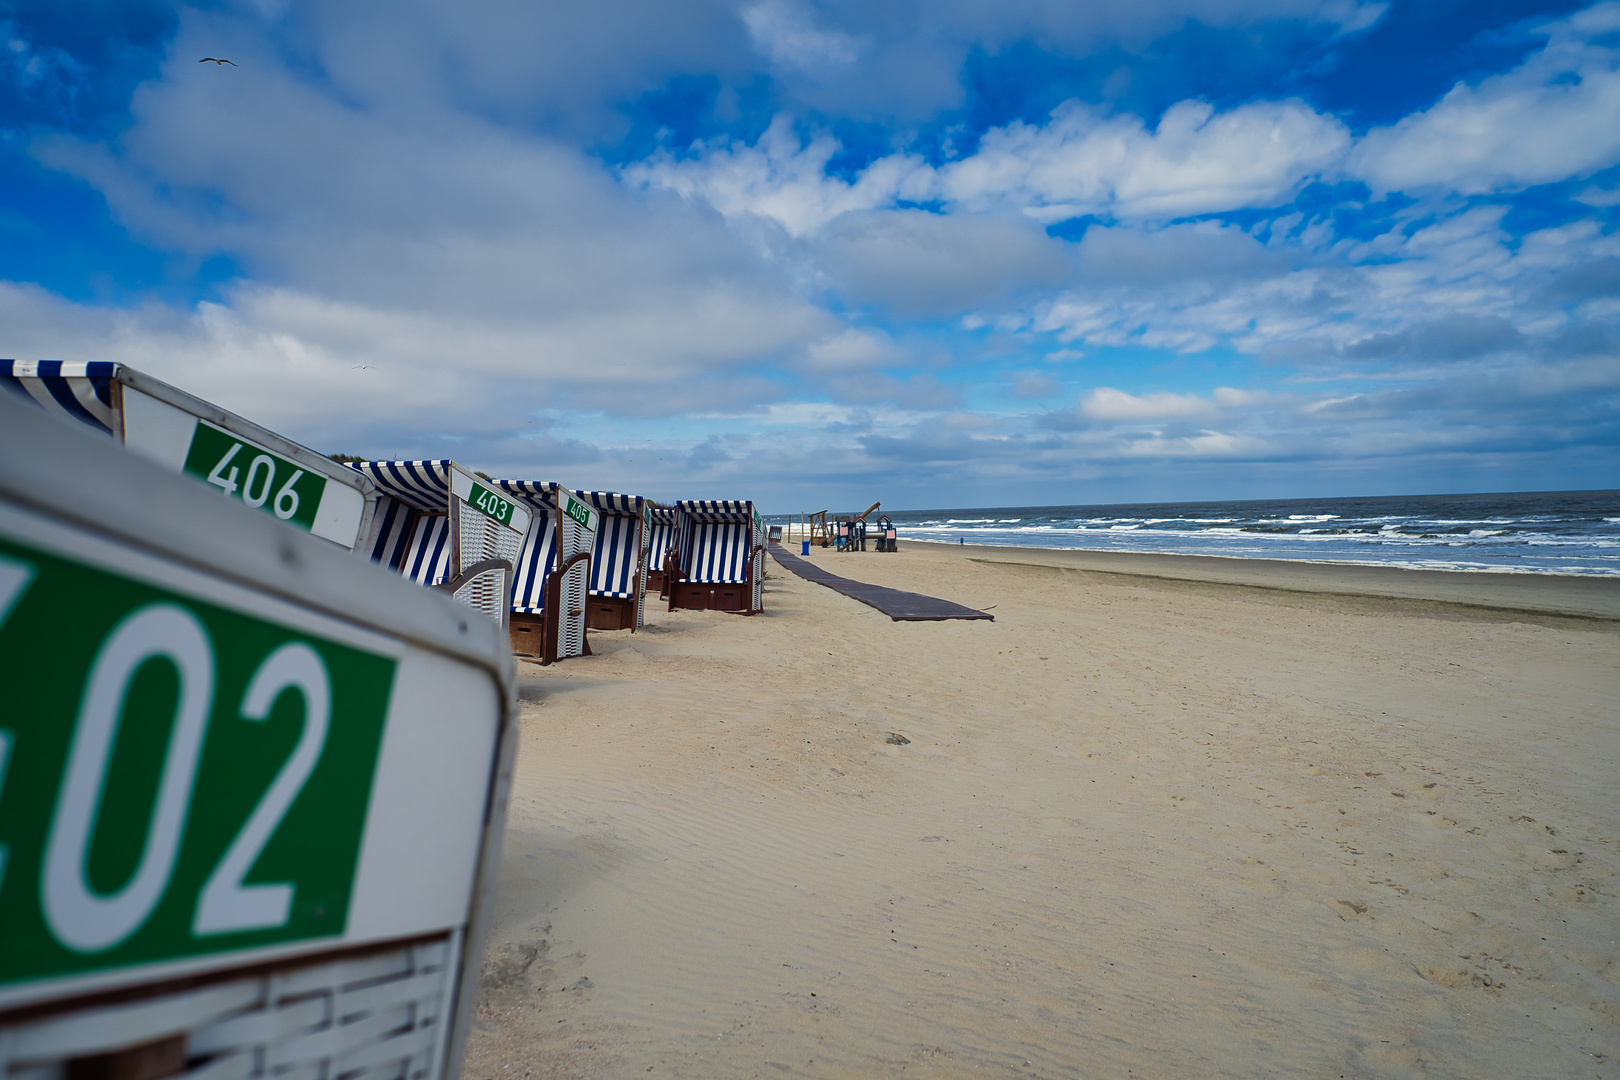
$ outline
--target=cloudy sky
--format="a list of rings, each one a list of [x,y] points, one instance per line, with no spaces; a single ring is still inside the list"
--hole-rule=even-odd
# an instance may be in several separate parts
[[[0,357],[124,361],[321,449],[382,457],[450,456],[493,473],[672,497],[753,497],[775,512],[884,503],[896,508],[1616,487],[1620,459],[1620,5],[1494,0],[593,0],[231,0],[187,6],[137,0],[0,0]]]

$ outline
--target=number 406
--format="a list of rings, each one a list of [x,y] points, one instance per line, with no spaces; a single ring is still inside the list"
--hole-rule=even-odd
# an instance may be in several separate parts
[[[240,487],[240,497],[247,506],[257,508],[264,505],[274,484],[277,462],[267,454],[259,453],[249,465],[245,480],[238,484],[239,467],[231,464],[245,445],[237,441],[207,475],[207,482],[221,488],[229,495],[236,496]],[[296,514],[299,506],[299,496],[293,485],[306,474],[304,470],[298,468],[276,493],[272,508],[275,515],[282,520],[290,519]]]

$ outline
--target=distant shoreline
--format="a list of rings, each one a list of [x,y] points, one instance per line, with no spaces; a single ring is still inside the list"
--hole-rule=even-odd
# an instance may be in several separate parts
[[[1032,566],[1308,593],[1371,596],[1547,614],[1620,621],[1620,576],[1465,570],[1414,569],[1370,563],[1329,562],[1194,554],[1178,554],[974,544],[902,538],[900,554],[908,543],[927,544],[931,550],[949,551],[975,562]]]
[[[1453,573],[1620,577],[1620,491],[1318,500],[1226,501],[1118,506],[1045,506],[893,512],[889,517],[902,542],[954,544],[961,540],[992,547],[1198,556],[1341,565],[1375,565]]]

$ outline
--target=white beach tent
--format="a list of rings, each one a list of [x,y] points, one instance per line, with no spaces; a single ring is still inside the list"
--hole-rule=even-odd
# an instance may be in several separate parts
[[[510,630],[514,653],[548,662],[590,654],[587,630],[587,598],[593,571],[592,563],[601,514],[571,490],[555,482],[502,479],[491,481],[498,490],[532,509],[536,523],[517,560],[515,580],[510,602]]]
[[[50,412],[105,434],[148,459],[209,484],[220,493],[309,533],[361,554],[376,508],[377,489],[364,477],[321,454],[166,383],[119,363],[0,360],[0,392],[7,391]]]
[[[509,497],[450,459],[351,462],[348,467],[369,478],[381,493],[366,551],[371,559],[424,586],[442,589],[507,627],[516,566],[537,519],[531,508]]]

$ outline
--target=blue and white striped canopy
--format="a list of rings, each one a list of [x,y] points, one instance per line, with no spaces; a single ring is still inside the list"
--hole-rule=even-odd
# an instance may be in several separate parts
[[[349,462],[349,467],[367,476],[383,493],[420,511],[432,514],[448,514],[450,494],[450,459],[435,460]]]
[[[370,560],[425,586],[433,586],[448,580],[450,555],[449,515],[426,513],[388,495],[380,495],[372,527]]]
[[[589,591],[592,595],[623,598],[634,598],[636,572],[640,562],[639,535],[642,505],[645,501],[642,497],[609,492],[589,491],[577,493],[579,497],[599,511],[601,516],[592,557],[592,579]]]
[[[677,522],[682,569],[687,582],[710,584],[742,584],[749,580],[750,557],[752,553],[754,512],[752,501],[681,501],[676,504]]]
[[[533,509],[535,513],[535,525],[519,557],[513,582],[512,611],[525,614],[540,614],[544,612],[544,587],[546,575],[554,568],[556,543],[555,496],[560,485],[555,482],[512,480],[494,480],[496,487]]]
[[[554,568],[557,535],[554,516],[550,514],[536,515],[535,527],[531,532],[519,557],[513,584],[512,610],[519,613],[539,614],[544,612],[544,587],[546,575]]]
[[[676,515],[672,508],[655,506],[649,512],[648,566],[650,571],[662,571],[665,567],[665,559],[668,549],[674,544]]]
[[[639,517],[645,500],[643,497],[603,491],[577,491],[576,495],[603,514],[625,515]]]
[[[114,362],[84,362],[0,360],[0,386],[52,412],[75,420],[108,434],[113,434],[114,419],[112,382],[120,366]]]
[[[555,497],[560,485],[556,482],[529,481],[523,480],[493,480],[494,485],[532,507],[537,513],[542,514],[556,509]]]
[[[451,538],[449,525],[450,463],[448,459],[431,460],[350,462],[345,464],[374,482],[381,492],[371,530],[369,559],[423,586],[435,586],[450,579]]]
[[[753,506],[752,501],[714,500],[688,500],[675,503],[677,512],[695,522],[706,524],[731,523],[752,524]]]

